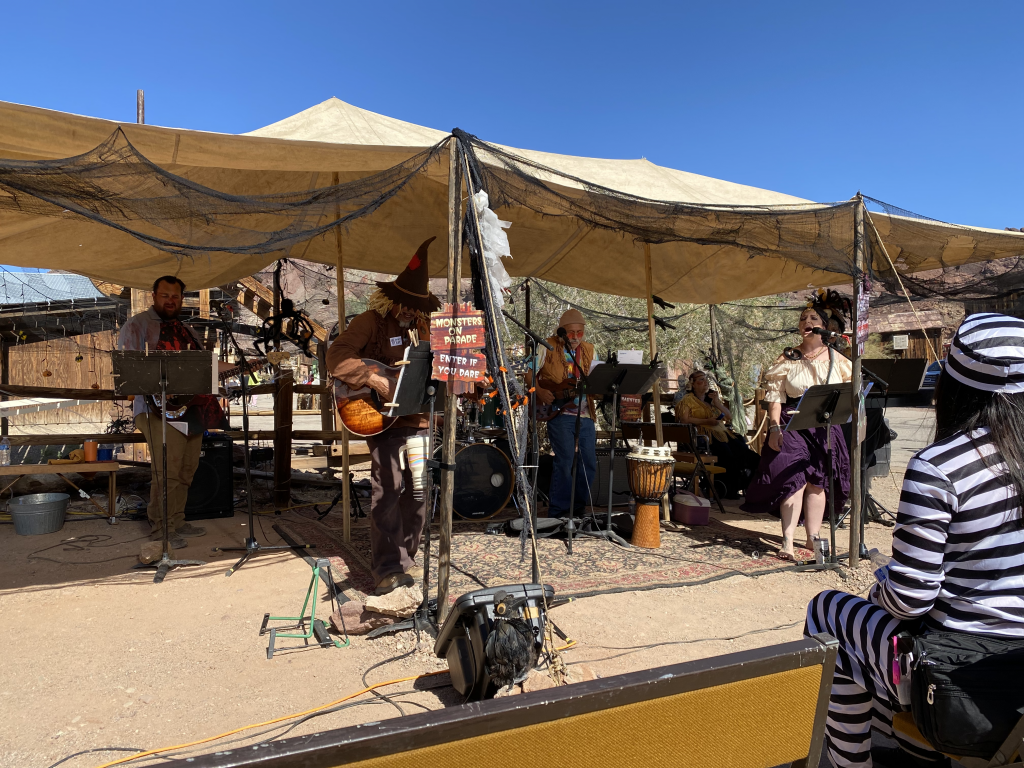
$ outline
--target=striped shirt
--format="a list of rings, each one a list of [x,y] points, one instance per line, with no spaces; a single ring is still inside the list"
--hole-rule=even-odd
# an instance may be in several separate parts
[[[870,599],[898,619],[924,618],[926,626],[976,634],[1024,637],[1024,524],[1020,500],[986,427],[971,433],[960,432],[920,451],[908,464],[899,506],[888,575],[873,589]]]

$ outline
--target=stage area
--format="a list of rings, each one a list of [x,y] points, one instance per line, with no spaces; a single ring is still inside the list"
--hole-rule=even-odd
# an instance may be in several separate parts
[[[235,557],[210,553],[211,546],[238,544],[246,534],[244,515],[204,523],[210,532],[178,554],[208,560],[205,566],[172,572],[161,586],[152,584],[152,571],[129,571],[146,531],[142,522],[109,526],[104,520],[69,521],[58,535],[16,537],[11,525],[0,525],[0,718],[0,766],[47,766],[77,751],[110,746],[147,749],[188,742],[326,704],[373,683],[444,669],[443,662],[416,648],[413,633],[369,639],[355,636],[349,649],[286,651],[266,660],[266,638],[257,636],[264,613],[294,615],[299,609],[311,572],[304,559],[288,552],[261,555],[227,579],[224,573]],[[716,511],[712,527],[663,532],[662,556],[626,552],[602,541],[581,541],[571,561],[561,541],[542,541],[543,572],[562,594],[608,591],[556,609],[551,618],[579,645],[562,656],[571,665],[585,664],[603,676],[776,643],[801,636],[806,601],[826,587],[865,592],[874,579],[867,561],[846,583],[833,574],[795,573],[772,556],[779,532],[775,519]],[[525,578],[530,561],[518,561],[518,539],[486,534],[480,524],[455,525],[452,594]],[[353,700],[365,703],[298,723],[289,736],[365,722],[458,703],[444,674],[383,689],[394,703],[364,695]],[[928,409],[889,409],[890,426],[899,434],[893,453],[893,477],[873,480],[872,495],[893,511],[907,458],[929,441],[933,421]],[[333,560],[349,594],[358,600],[365,519],[354,525],[352,552],[330,552],[337,520],[326,519],[317,542]],[[284,531],[313,526],[308,518],[292,513],[259,518],[257,536],[264,543],[282,543],[274,524]],[[890,552],[892,529],[873,523],[866,530],[867,546]],[[129,753],[96,752],[63,764],[74,768],[99,765]],[[227,749],[260,742],[257,728]],[[263,740],[279,736],[295,720],[262,734]],[[849,531],[836,533],[844,551]],[[684,581],[693,586],[649,588]]]

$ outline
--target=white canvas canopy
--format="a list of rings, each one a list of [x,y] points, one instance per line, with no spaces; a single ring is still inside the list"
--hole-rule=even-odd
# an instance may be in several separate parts
[[[115,122],[0,102],[0,159],[58,159],[86,153],[121,127],[130,142],[151,162],[195,183],[233,195],[260,195],[330,186],[335,174],[342,183],[390,168],[445,138],[449,134],[363,110],[333,98],[298,114],[242,136]],[[339,255],[334,237],[316,237],[277,253],[259,256],[224,253],[180,259],[115,229],[72,215],[57,217],[25,214],[5,207],[0,197],[0,262],[21,266],[63,269],[142,288],[162,273],[178,273],[191,288],[214,286],[255,272],[282,255],[334,265]],[[849,273],[816,269],[786,250],[790,245],[829,238],[836,249],[852,251],[852,214],[832,221],[828,233],[810,216],[776,220],[760,214],[737,226],[735,242],[704,244],[691,219],[686,224],[688,240],[651,245],[654,293],[670,301],[712,303],[850,281]],[[514,206],[498,209],[498,216],[513,223],[508,235],[514,259],[505,261],[508,272],[616,295],[646,296],[643,250],[631,235],[587,225],[576,218]],[[771,206],[790,211],[820,212],[825,207],[791,196],[658,166],[646,160],[606,160],[511,149],[514,154],[584,182],[642,198],[709,206],[705,224],[723,227],[715,206]],[[444,239],[447,227],[447,161],[435,161],[375,213],[348,224],[342,238],[345,267],[395,273],[403,268],[419,243],[434,234]],[[897,217],[871,214],[889,254],[907,272],[1024,254],[1024,235],[914,220],[911,227]],[[584,185],[548,173],[547,184],[567,194],[578,194]],[[444,248],[435,244],[430,270],[437,276],[445,273]]]

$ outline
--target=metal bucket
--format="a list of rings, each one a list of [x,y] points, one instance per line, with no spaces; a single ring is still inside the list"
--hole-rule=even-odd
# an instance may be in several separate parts
[[[8,508],[12,518],[16,534],[21,535],[36,535],[57,532],[62,528],[70,498],[68,494],[58,493],[40,493],[16,497],[10,500]]]

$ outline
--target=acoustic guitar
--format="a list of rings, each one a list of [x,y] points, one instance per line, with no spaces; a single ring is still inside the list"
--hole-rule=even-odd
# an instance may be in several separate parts
[[[379,434],[395,423],[396,418],[386,416],[381,412],[387,409],[378,392],[370,387],[352,388],[336,378],[333,384],[333,394],[340,419],[346,428],[354,434],[362,437],[373,436]],[[396,393],[400,370],[399,366],[390,367],[372,359],[362,359],[363,363],[374,373],[387,379],[389,383],[389,399]]]

